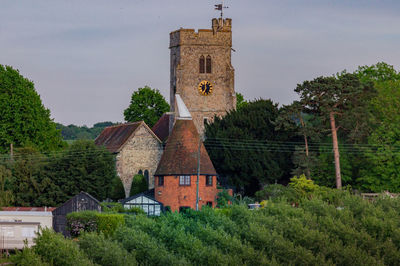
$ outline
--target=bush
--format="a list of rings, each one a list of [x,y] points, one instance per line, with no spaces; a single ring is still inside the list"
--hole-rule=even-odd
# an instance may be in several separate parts
[[[144,192],[148,190],[148,184],[146,179],[143,175],[139,174],[138,174],[133,177],[130,193],[130,197],[131,196]]]
[[[94,211],[83,211],[81,212],[75,212],[67,214],[67,228],[71,236],[75,237],[79,236],[82,232],[93,232],[95,231],[103,233],[106,236],[110,236],[115,232],[116,228],[125,224],[124,214],[106,213],[101,213]]]
[[[87,233],[82,235],[79,239],[79,246],[92,261],[97,264],[107,266],[120,266],[118,265],[134,266],[138,264],[133,253],[130,253],[121,246],[118,242],[106,239],[103,234]]]
[[[35,253],[32,249],[25,247],[20,251],[16,250],[16,254],[10,258],[11,262],[17,265],[24,266],[44,266],[49,265],[48,263],[44,262],[40,256]]]
[[[67,239],[66,240],[62,234],[55,233],[49,229],[44,229],[39,233],[34,241],[36,245],[33,247],[33,251],[40,256],[43,260],[51,265],[58,266],[67,266],[94,265],[79,248],[77,244],[71,240]]]

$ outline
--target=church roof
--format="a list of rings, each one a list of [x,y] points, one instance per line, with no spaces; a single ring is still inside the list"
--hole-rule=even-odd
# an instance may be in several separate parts
[[[100,146],[101,145],[105,146],[110,152],[114,153],[119,152],[122,147],[130,138],[136,131],[140,126],[145,126],[154,137],[159,141],[159,139],[147,125],[143,120],[138,122],[128,123],[107,127],[105,128],[95,140],[95,144]]]
[[[175,124],[166,144],[166,146],[157,169],[154,175],[193,175],[197,174],[198,148],[200,137],[193,121],[194,120],[176,120]],[[217,175],[216,171],[202,142],[201,145],[200,154],[200,174],[205,175]]]
[[[162,116],[152,128],[152,130],[157,136],[161,141],[165,142],[167,139],[169,135],[170,116],[171,118],[172,114],[166,113],[165,112]]]

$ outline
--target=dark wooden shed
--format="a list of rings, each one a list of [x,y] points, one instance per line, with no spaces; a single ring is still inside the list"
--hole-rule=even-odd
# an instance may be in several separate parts
[[[101,206],[99,201],[89,194],[85,192],[81,192],[69,200],[59,207],[52,211],[53,215],[53,229],[57,232],[61,232],[65,236],[69,236],[66,227],[67,221],[66,217],[68,213],[88,210],[92,210],[96,211],[101,212]]]

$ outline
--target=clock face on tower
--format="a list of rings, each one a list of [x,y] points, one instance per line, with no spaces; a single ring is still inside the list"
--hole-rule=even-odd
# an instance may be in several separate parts
[[[198,86],[199,93],[205,96],[207,96],[211,94],[213,89],[213,85],[208,81],[204,80],[200,82]]]

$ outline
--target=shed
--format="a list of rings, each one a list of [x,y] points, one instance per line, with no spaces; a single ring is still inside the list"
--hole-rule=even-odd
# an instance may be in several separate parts
[[[161,212],[163,212],[163,204],[155,199],[154,196],[154,189],[152,189],[145,192],[134,195],[121,201],[121,203],[123,207],[129,209],[134,207],[138,207],[144,210],[148,216],[160,216]]]
[[[68,236],[66,228],[67,221],[66,217],[68,213],[82,211],[91,210],[101,212],[101,206],[99,201],[89,194],[85,192],[81,192],[69,200],[59,207],[53,210],[53,229],[57,232],[61,232],[64,236]]]

